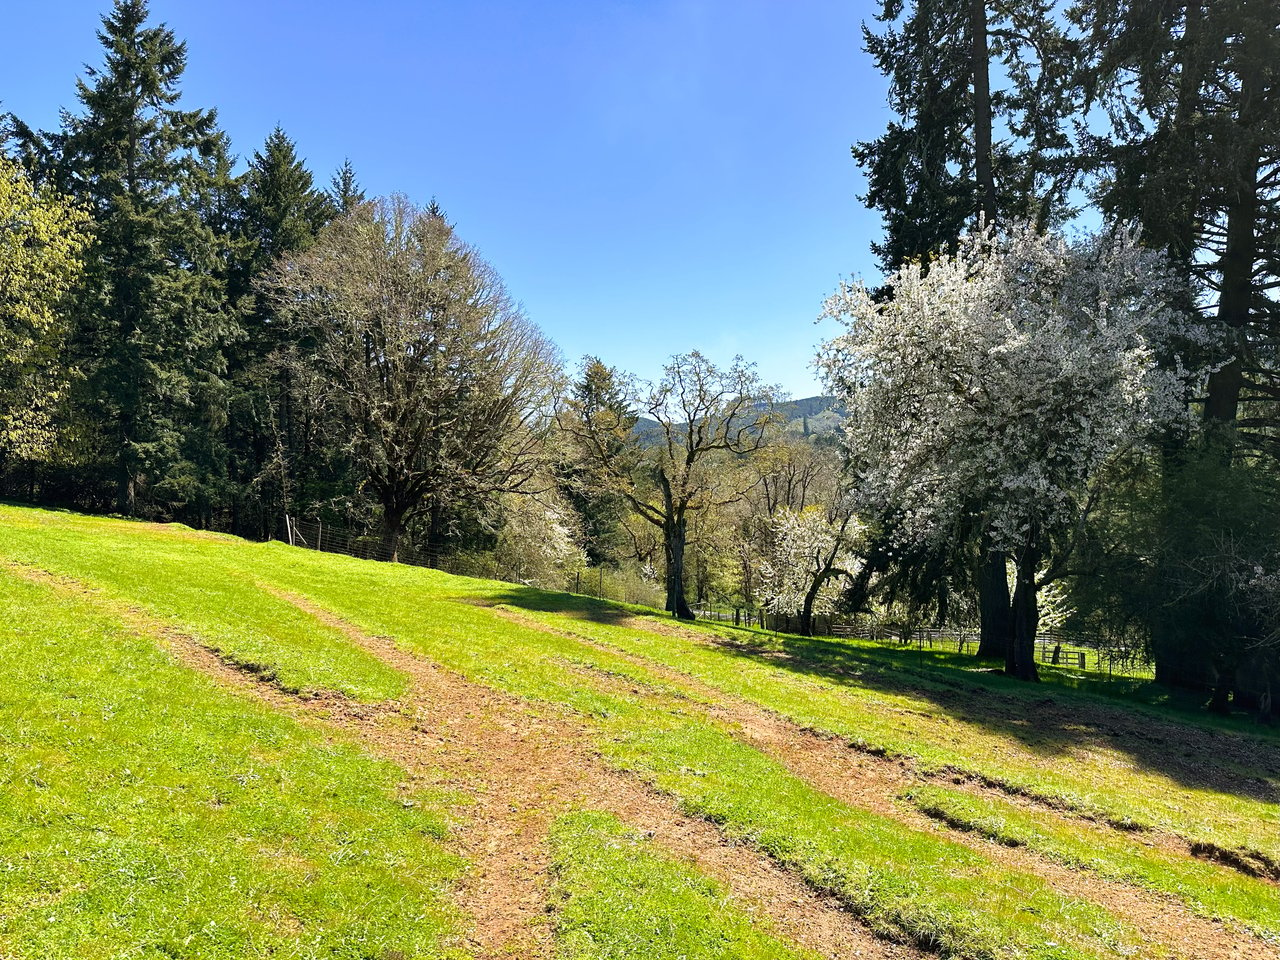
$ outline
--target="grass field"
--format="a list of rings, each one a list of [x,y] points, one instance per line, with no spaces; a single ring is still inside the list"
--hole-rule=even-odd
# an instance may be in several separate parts
[[[1280,957],[1280,737],[1239,720],[1221,721],[1138,682],[1047,671],[1046,683],[1023,687],[954,654],[918,655],[870,643],[778,637],[716,624],[683,626],[639,608],[151,524],[0,506],[0,600],[6,613],[0,664],[0,957],[343,957],[770,958],[943,955],[969,958]]]

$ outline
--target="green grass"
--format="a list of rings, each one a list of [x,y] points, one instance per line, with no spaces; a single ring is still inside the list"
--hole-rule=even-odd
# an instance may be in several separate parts
[[[438,572],[108,520],[0,508],[0,554],[103,585],[113,600],[150,609],[204,638],[226,629],[228,599],[261,591],[258,584],[298,594],[370,633],[383,635],[477,682],[570,711],[593,730],[603,757],[678,798],[686,810],[718,822],[726,835],[755,845],[816,886],[839,897],[879,931],[969,958],[1085,958],[1148,950],[1127,927],[1097,904],[1058,895],[1035,876],[1008,869],[947,837],[841,803],[807,784],[711,718],[692,685],[658,675],[650,665],[663,665],[715,688],[879,750],[910,756],[922,769],[970,769],[1057,794],[1082,808],[1110,806],[1152,816],[1217,819],[1222,838],[1266,839],[1276,810],[1246,824],[1260,803],[1204,788],[1197,793],[1152,771],[1116,768],[1113,756],[1094,759],[1068,741],[1037,744],[1033,694],[1000,695],[1001,712],[982,713],[991,691],[942,671],[908,673],[851,645],[840,673],[783,650],[702,643],[583,619],[617,608]],[[282,630],[270,619],[253,625],[261,637],[254,658],[282,675],[311,668],[312,630],[331,648],[316,684],[338,689],[352,681],[337,665],[356,649],[343,637],[304,617],[297,630]],[[146,575],[115,573],[105,557],[129,558],[135,550],[150,560]],[[482,604],[509,603],[545,620],[541,627],[515,622]],[[379,673],[358,657],[352,671],[367,692]],[[200,584],[172,594],[166,585],[194,575]]]
[[[1124,738],[1094,746],[1084,744],[1081,730],[1038,720],[1047,691],[987,687],[985,677],[942,672],[905,674],[855,646],[797,638],[749,645],[722,637],[714,628],[701,631],[712,643],[693,643],[681,637],[590,620],[592,607],[513,587],[505,599],[541,622],[682,672],[711,687],[775,711],[801,725],[836,735],[867,751],[911,760],[923,774],[959,772],[1088,816],[1127,826],[1158,828],[1225,849],[1261,854],[1267,860],[1280,865],[1280,805],[1178,779],[1188,773],[1234,772],[1242,783],[1280,782],[1275,743],[1162,720],[1158,729],[1165,743],[1152,737]],[[1078,694],[1063,703],[1096,713],[1104,724],[1124,711],[1115,704]],[[1256,754],[1258,766],[1246,768],[1214,753],[1235,741],[1237,755]],[[818,665],[804,652],[817,644],[823,647],[827,662]],[[1174,765],[1183,751],[1187,762]]]
[[[912,790],[908,797],[921,810],[957,828],[978,833],[1005,845],[1025,847],[1069,866],[1087,870],[1107,878],[1133,884],[1175,897],[1202,916],[1236,921],[1273,944],[1280,945],[1280,891],[1273,885],[1227,868],[1139,844],[1123,836],[1098,831],[1045,814],[1034,814],[1009,802],[930,785]]]
[[[401,793],[402,771],[312,732],[256,703],[226,693],[86,604],[0,570],[0,605],[7,623],[0,635],[0,953],[7,957],[78,958],[136,957],[285,958],[458,957],[448,946],[457,925],[443,894],[460,865],[441,845],[445,825],[437,800]]]
[[[406,687],[405,677],[354,646],[337,631],[324,626],[290,604],[258,588],[251,580],[228,569],[226,554],[246,547],[243,541],[177,529],[159,530],[150,525],[114,522],[62,513],[57,514],[0,507],[0,556],[69,577],[100,591],[107,598],[139,609],[189,633],[227,659],[266,675],[288,691],[334,690],[364,701],[398,697]]]
[[[722,886],[659,851],[610,814],[584,811],[560,817],[553,825],[550,836],[557,903],[557,955],[564,960],[817,960],[815,955],[793,948],[765,931],[732,900]]]

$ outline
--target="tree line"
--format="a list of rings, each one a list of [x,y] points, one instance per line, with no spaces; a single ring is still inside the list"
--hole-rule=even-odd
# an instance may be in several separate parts
[[[57,131],[39,131],[8,115],[1,178],[0,480],[9,496],[271,537],[294,515],[377,534],[391,547],[449,555],[473,572],[562,587],[587,566],[629,582],[631,595],[689,619],[697,604],[716,600],[797,615],[807,633],[820,613],[869,611],[914,622],[981,624],[980,657],[1001,659],[1010,675],[1035,679],[1034,638],[1043,624],[1070,624],[1152,655],[1160,681],[1211,690],[1214,707],[1268,710],[1280,656],[1280,500],[1276,289],[1280,288],[1280,114],[1274,97],[1280,38],[1276,4],[1251,0],[998,4],[958,0],[884,0],[863,44],[888,81],[892,123],[852,152],[866,174],[865,202],[884,216],[878,285],[842,284],[822,308],[839,330],[817,353],[838,429],[817,430],[742,360],[720,367],[696,351],[675,356],[652,383],[588,357],[573,372],[439,205],[365,196],[348,162],[321,188],[280,128],[238,169],[214,110],[188,109],[179,99],[186,47],[137,0],[117,0],[100,31],[104,60],[84,75]]]

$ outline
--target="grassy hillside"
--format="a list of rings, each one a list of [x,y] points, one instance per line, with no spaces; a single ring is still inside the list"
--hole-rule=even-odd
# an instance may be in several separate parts
[[[0,956],[367,957],[905,957],[920,952],[970,958],[1205,957],[1280,956],[1280,739],[1139,701],[1124,684],[1020,686],[954,657],[910,660],[874,644],[775,638],[721,626],[682,626],[638,608],[163,526],[0,506],[0,599],[8,616],[0,637],[0,748],[7,773],[0,799]]]

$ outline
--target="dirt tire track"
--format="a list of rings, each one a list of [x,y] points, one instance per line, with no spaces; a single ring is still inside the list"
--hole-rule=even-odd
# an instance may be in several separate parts
[[[260,585],[344,634],[356,644],[409,676],[412,689],[399,701],[359,703],[337,693],[294,694],[228,660],[192,636],[137,607],[111,599],[87,584],[23,564],[0,561],[0,568],[84,601],[116,618],[128,631],[160,643],[175,659],[226,686],[339,738],[350,739],[407,770],[411,785],[453,788],[472,799],[455,811],[459,824],[452,837],[472,866],[457,888],[456,900],[474,924],[464,944],[479,957],[536,960],[552,957],[551,884],[547,829],[558,814],[584,808],[607,810],[653,838],[654,843],[726,885],[741,908],[779,935],[832,960],[852,959],[917,960],[925,956],[915,948],[876,937],[838,903],[747,846],[728,841],[710,822],[682,814],[674,800],[606,767],[590,744],[587,731],[565,717],[543,713],[522,699],[486,688],[398,647],[392,639],[364,634],[348,622],[296,595]]]
[[[570,631],[557,631],[648,670],[654,676],[710,702],[683,701],[682,709],[699,710],[735,728],[741,740],[779,760],[792,774],[845,803],[890,817],[908,826],[930,833],[940,833],[1008,868],[1038,876],[1063,895],[1099,903],[1132,924],[1148,942],[1168,945],[1179,956],[1199,960],[1239,960],[1280,956],[1280,952],[1244,930],[1193,914],[1182,901],[1142,888],[1067,867],[1027,849],[1007,847],[974,834],[949,829],[898,798],[910,788],[934,780],[917,773],[909,762],[880,757],[852,747],[844,739],[807,729],[773,711],[717,689],[679,671]],[[532,628],[557,630],[509,608],[493,607],[495,613]]]
[[[547,909],[550,880],[546,831],[557,815],[576,808],[607,809],[667,849],[725,884],[751,913],[764,917],[779,934],[826,957],[920,957],[916,950],[875,937],[839,905],[750,848],[730,842],[709,822],[683,814],[672,799],[604,765],[581,725],[538,709],[520,698],[482,687],[398,646],[393,639],[369,635],[304,598],[268,587],[277,595],[347,635],[358,646],[409,676],[414,686],[406,702],[412,712],[412,737],[382,727],[370,732],[381,752],[410,769],[426,763],[449,770],[451,784],[475,796],[474,806],[461,812],[467,824],[458,834],[464,852],[476,867],[460,887],[460,903],[477,920],[474,946],[490,956],[550,957],[551,932]]]

